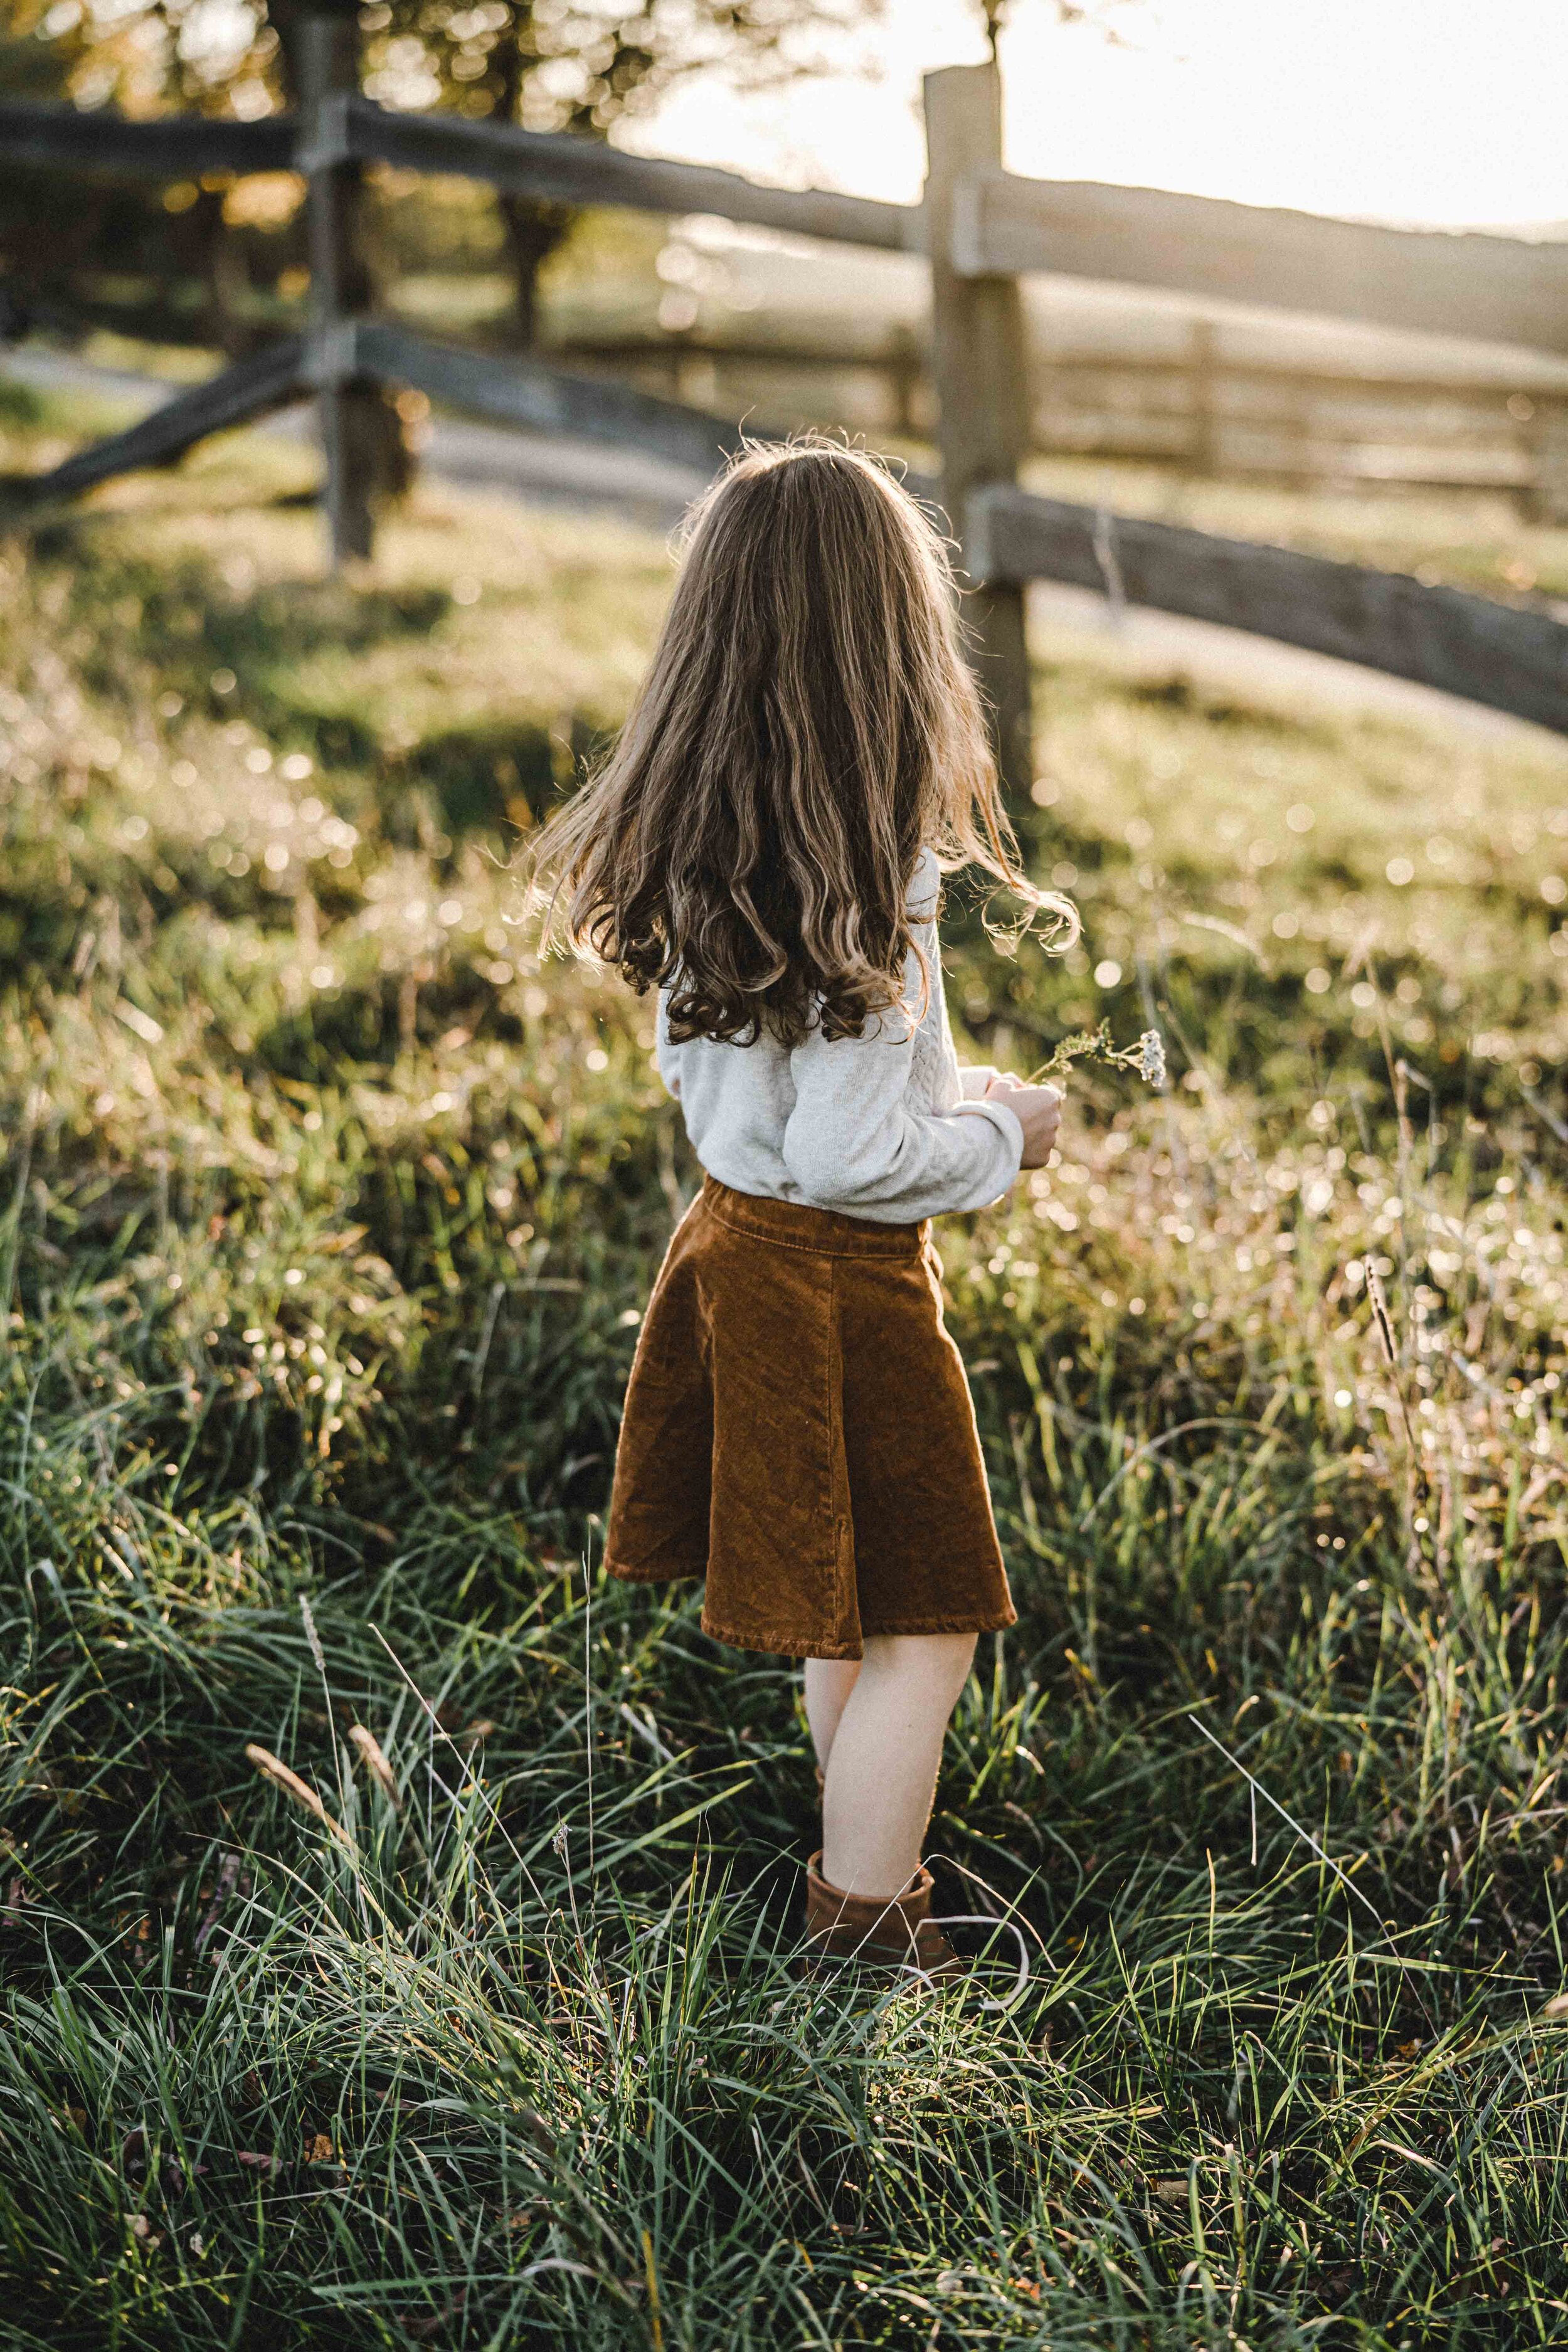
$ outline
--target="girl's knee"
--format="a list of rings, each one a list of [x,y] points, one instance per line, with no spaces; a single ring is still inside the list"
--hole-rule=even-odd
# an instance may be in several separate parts
[[[876,1672],[950,1685],[956,1694],[967,1678],[979,1636],[966,1633],[868,1636],[864,1644],[866,1666]]]

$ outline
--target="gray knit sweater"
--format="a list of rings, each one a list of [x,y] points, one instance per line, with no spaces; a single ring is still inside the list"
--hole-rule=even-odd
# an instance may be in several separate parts
[[[764,1034],[748,1046],[701,1039],[676,1045],[669,1038],[665,994],[658,1006],[657,1060],[667,1087],[680,1101],[688,1133],[700,1162],[717,1181],[744,1193],[789,1201],[890,1223],[980,1207],[999,1199],[1017,1177],[1024,1145],[1021,1123],[1002,1099],[982,1099],[992,1068],[960,1069],[947,1021],[936,920],[941,870],[928,851],[915,870],[908,902],[916,940],[926,959],[930,990],[920,1022],[894,1011],[868,1023],[862,1036],[828,1042],[815,1031],[793,1051]],[[923,977],[912,951],[905,972],[908,999],[918,1004]]]

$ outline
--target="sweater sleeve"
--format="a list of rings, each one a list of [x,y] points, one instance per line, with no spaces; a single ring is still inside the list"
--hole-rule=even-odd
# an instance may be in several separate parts
[[[914,1048],[914,1024],[895,1009],[868,1023],[863,1036],[827,1042],[816,1031],[789,1056],[795,1099],[782,1139],[784,1163],[808,1204],[840,1212],[908,1222],[985,1206],[1005,1192],[1018,1174],[1024,1145],[1021,1123],[1002,1100],[968,1101],[952,1114],[912,1112],[906,1100]]]
[[[655,1064],[668,1092],[678,1100],[680,1093],[678,1054],[669,1035],[667,1008],[667,992],[661,988],[657,998],[655,1033]]]

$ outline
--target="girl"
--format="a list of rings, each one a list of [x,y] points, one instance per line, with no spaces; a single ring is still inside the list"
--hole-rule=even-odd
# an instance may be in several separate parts
[[[700,503],[649,674],[617,746],[596,778],[547,826],[532,858],[567,940],[658,992],[658,1060],[707,1179],[672,1240],[644,1320],[626,1400],[606,1538],[606,1566],[629,1580],[705,1576],[704,1630],[741,1648],[804,1656],[805,1708],[823,1778],[823,1845],[807,1867],[807,1937],[817,1949],[954,1973],[921,1857],[945,1727],[971,1666],[977,1633],[1014,1622],[964,1371],[944,1325],[930,1218],[993,1203],[1052,1150],[1060,1096],[957,1063],[947,1025],[935,919],[942,870],[976,863],[1076,937],[1073,909],[1036,891],[1018,870],[977,695],[963,659],[944,544],[915,504],[877,464],[839,445],[813,441],[746,450]]]

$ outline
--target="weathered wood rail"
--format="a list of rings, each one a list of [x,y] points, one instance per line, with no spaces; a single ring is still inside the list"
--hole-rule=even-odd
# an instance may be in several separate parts
[[[327,163],[382,163],[409,171],[473,177],[507,193],[584,206],[612,205],[640,211],[687,215],[705,213],[781,232],[891,250],[920,250],[921,208],[821,191],[784,189],[761,184],[728,171],[642,156],[574,136],[525,131],[510,126],[432,114],[397,114],[358,94],[336,97],[320,110],[297,165],[307,172]]]
[[[71,498],[124,472],[170,465],[207,436],[257,420],[297,401],[314,388],[315,379],[307,361],[307,339],[291,335],[220,372],[214,379],[176,395],[126,429],[92,444],[69,457],[31,486],[32,498]]]
[[[1179,194],[1093,184],[1036,181],[983,166],[967,173],[954,201],[953,268],[975,278],[1044,270],[1363,322],[1401,331],[1446,334],[1556,352],[1568,352],[1568,245],[1462,232],[1399,230]]]
[[[244,173],[293,168],[299,139],[299,120],[290,114],[247,122],[187,117],[137,121],[64,104],[0,103],[0,157],[7,165],[60,169],[113,178],[185,179],[209,172]]]
[[[1011,486],[992,486],[971,498],[965,561],[978,580],[1047,578],[1095,590],[1109,598],[1226,626],[1370,667],[1568,733],[1568,628],[1549,614],[1409,577],[1032,495]]]
[[[744,437],[772,437],[766,425],[749,422],[745,427],[601,376],[584,375],[527,358],[501,358],[437,342],[385,321],[370,320],[349,329],[336,362],[345,373],[423,391],[433,402],[534,433],[573,436],[645,449],[702,480],[742,446]]]
[[[333,558],[367,555],[374,538],[374,475],[366,455],[377,386],[409,385],[447,404],[528,431],[584,436],[654,450],[700,481],[742,441],[742,425],[590,373],[443,345],[372,313],[359,244],[360,178],[367,163],[468,175],[515,194],[674,214],[710,213],[785,233],[924,255],[931,268],[941,484],[910,479],[917,495],[940,499],[959,529],[974,589],[977,664],[994,709],[1004,773],[1016,790],[1032,767],[1023,586],[1034,576],[1076,582],[1137,603],[1266,635],[1428,684],[1568,734],[1568,629],[1548,614],[1344,564],[1028,497],[1016,480],[1028,442],[1030,394],[1017,280],[1033,270],[1120,280],[1198,295],[1568,353],[1568,244],[1381,228],[1135,189],[1024,180],[1000,168],[1000,89],[994,67],[947,70],[925,85],[931,172],[922,205],[904,207],[825,192],[769,187],[731,173],[497,125],[386,112],[358,91],[353,10],[317,5],[301,28],[306,91],[300,115],[257,123],[132,122],[58,108],[0,107],[0,164],[170,178],[294,167],[309,177],[314,319],[309,334],[284,338],[39,478],[35,497],[63,498],[133,467],[168,463],[205,436],[312,394],[321,404]]]

